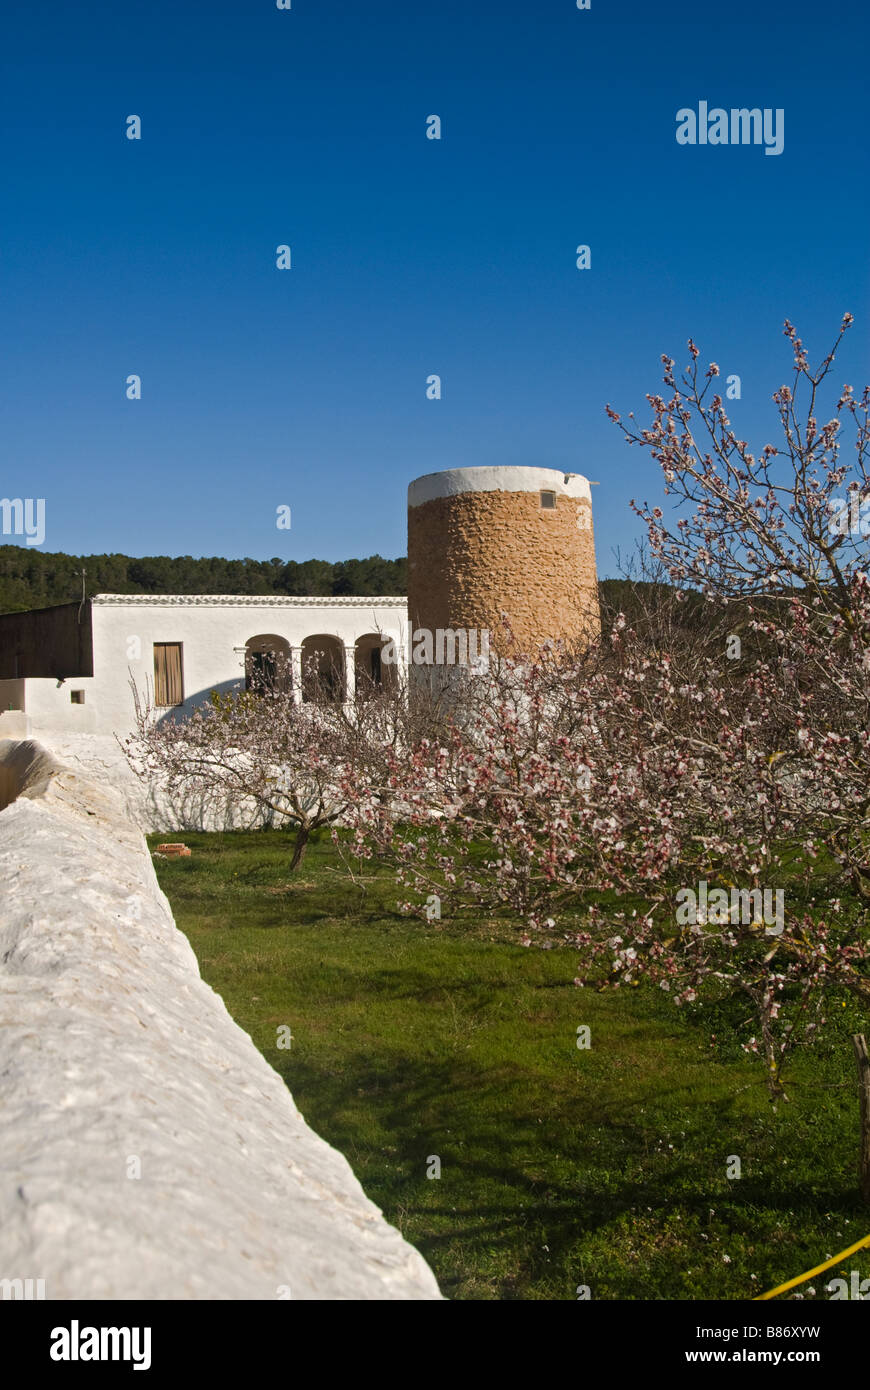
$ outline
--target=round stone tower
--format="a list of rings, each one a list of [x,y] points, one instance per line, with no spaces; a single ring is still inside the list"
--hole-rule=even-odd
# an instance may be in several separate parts
[[[505,654],[511,645],[502,621],[506,618],[513,635],[514,651],[531,655],[549,638],[572,645],[598,635],[599,615],[589,481],[579,474],[539,467],[479,466],[426,474],[410,484],[408,502],[408,594],[410,627],[436,633],[440,630],[488,631],[491,650]]]

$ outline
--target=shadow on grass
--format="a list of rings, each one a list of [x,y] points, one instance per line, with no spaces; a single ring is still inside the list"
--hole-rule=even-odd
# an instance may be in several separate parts
[[[784,1173],[779,1183],[751,1166],[739,1185],[724,1180],[727,1143],[713,1161],[709,1153],[709,1131],[740,1133],[745,1124],[733,1103],[711,1102],[695,1117],[696,1130],[687,1136],[684,1155],[670,1156],[651,1147],[654,1131],[639,1112],[638,1097],[566,1100],[564,1093],[555,1095],[551,1106],[530,1096],[528,1114],[516,1102],[524,1074],[479,1067],[460,1058],[374,1063],[361,1057],[346,1058],[340,1076],[304,1061],[285,1061],[282,1071],[308,1121],[325,1138],[347,1156],[368,1193],[392,1221],[400,1214],[410,1237],[439,1274],[446,1294],[458,1285],[450,1270],[450,1251],[459,1242],[467,1255],[547,1249],[548,1263],[570,1263],[579,1243],[597,1232],[608,1234],[634,1213],[679,1211],[687,1228],[702,1228],[713,1208],[732,1230],[753,1238],[759,1209],[766,1211],[768,1222],[778,1214],[834,1212],[847,1219],[861,1211],[847,1176],[830,1171],[823,1182],[801,1181]],[[426,1179],[427,1163],[434,1154],[441,1158],[441,1181]],[[669,1100],[679,1106],[681,1088],[669,1089]],[[372,1135],[372,1117],[382,1141]]]

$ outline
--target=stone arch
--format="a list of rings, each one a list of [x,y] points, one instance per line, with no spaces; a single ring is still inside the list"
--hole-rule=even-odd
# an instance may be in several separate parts
[[[387,690],[394,688],[396,676],[395,662],[385,662],[382,658],[384,648],[389,645],[389,639],[380,633],[366,633],[356,639],[354,650],[355,682],[355,690],[358,695],[380,689]]]
[[[322,698],[337,701],[346,699],[345,661],[344,646],[336,635],[329,634],[313,634],[303,640],[301,650],[302,678],[302,698],[306,701]]]
[[[287,640],[275,634],[260,634],[247,640],[245,647],[245,689],[251,691],[288,690],[291,683],[291,649]]]

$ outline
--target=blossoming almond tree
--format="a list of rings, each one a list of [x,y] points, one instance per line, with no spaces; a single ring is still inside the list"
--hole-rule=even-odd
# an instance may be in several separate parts
[[[830,419],[820,426],[821,392],[852,316],[846,313],[835,344],[817,369],[811,369],[803,344],[788,320],[784,327],[793,349],[793,381],[774,392],[783,440],[754,454],[735,434],[714,384],[720,369],[712,362],[701,376],[697,346],[689,340],[690,364],[677,383],[673,358],[663,357],[669,399],[650,394],[652,423],[644,429],[608,410],[630,443],[649,449],[662,468],[665,497],[676,498],[677,505],[634,507],[647,524],[650,547],[677,586],[695,585],[715,604],[740,612],[764,650],[745,666],[744,691],[763,717],[750,731],[738,708],[732,706],[730,729],[768,759],[771,792],[747,782],[743,801],[733,800],[739,852],[754,841],[746,819],[747,797],[762,796],[778,812],[771,830],[789,850],[792,872],[800,855],[807,865],[824,850],[840,868],[842,881],[859,903],[870,897],[870,611],[868,575],[868,387],[857,402],[851,386],[843,386]],[[737,979],[755,999],[759,1029],[749,1045],[765,1055],[772,1094],[781,1094],[782,1066],[811,1000],[822,1007],[830,987],[849,989],[866,1003],[870,997],[867,969],[868,913],[860,907],[844,924],[838,897],[801,916],[794,914],[754,971],[742,959]],[[656,940],[646,955],[682,972],[693,992],[704,977],[729,978],[720,946],[733,950],[735,942],[699,923],[689,950],[675,952]],[[842,461],[840,437],[844,422],[855,432],[851,461]],[[776,1028],[786,994],[799,1002],[785,1026]]]
[[[432,894],[454,911],[505,911],[523,929],[525,942],[570,940],[582,954],[578,981],[593,983],[603,961],[616,985],[632,985],[647,977],[682,1003],[737,989],[750,1000],[757,1021],[749,1048],[763,1053],[772,1094],[782,1094],[782,1067],[791,1050],[816,1029],[826,983],[866,993],[870,986],[862,971],[864,948],[853,923],[842,924],[835,910],[817,913],[786,893],[781,928],[773,938],[760,912],[677,921],[677,890],[700,882],[757,895],[785,881],[784,857],[794,880],[797,856],[809,862],[817,851],[803,823],[803,802],[788,769],[805,754],[779,690],[763,673],[716,669],[713,656],[686,671],[684,653],[651,653],[641,636],[618,621],[606,650],[519,665],[504,663],[475,678],[473,695],[439,746],[423,741],[388,768],[389,802],[378,785],[358,782],[347,811],[356,852],[396,865],[409,909],[423,913]]]
[[[629,442],[649,449],[662,471],[665,496],[677,499],[667,518],[660,506],[634,507],[647,524],[650,546],[677,585],[694,584],[721,604],[741,604],[755,633],[765,641],[767,657],[756,662],[756,676],[775,687],[784,718],[784,737],[793,739],[788,764],[793,774],[784,784],[792,793],[796,811],[823,836],[859,894],[866,895],[870,884],[870,767],[868,756],[870,684],[870,471],[868,467],[870,386],[857,402],[851,385],[843,385],[830,418],[820,426],[821,390],[834,365],[837,348],[853,320],[847,312],[834,345],[815,371],[809,365],[806,350],[788,320],[784,330],[793,347],[793,381],[773,392],[783,441],[765,445],[757,456],[735,435],[714,383],[720,371],[714,362],[700,375],[698,348],[689,340],[691,363],[677,384],[673,358],[662,357],[670,399],[648,395],[653,419],[648,429],[626,424],[608,407]],[[840,435],[845,422],[854,430],[851,461],[843,461]]]
[[[706,399],[716,366],[699,383],[696,348],[682,388],[676,388],[672,360],[665,359],[671,402],[652,397],[652,429],[627,428],[631,441],[652,449],[663,467],[665,486],[697,507],[669,530],[661,507],[645,509],[651,546],[676,586],[699,585],[707,600],[707,619],[688,639],[678,624],[658,615],[635,631],[618,618],[605,648],[513,666],[506,662],[473,679],[473,696],[439,745],[418,745],[389,771],[393,809],[365,787],[351,809],[359,849],[395,863],[413,896],[436,893],[455,906],[501,907],[522,923],[527,938],[567,936],[582,950],[581,980],[604,958],[620,985],[649,977],[682,1003],[737,989],[751,1002],[756,1025],[745,1046],[763,1056],[771,1095],[783,1095],[783,1066],[797,1044],[813,1037],[832,988],[868,999],[866,912],[838,901],[813,901],[810,887],[820,854],[840,868],[844,899],[860,900],[868,879],[868,622],[866,577],[854,539],[827,534],[831,501],[848,476],[838,460],[838,420],[818,429],[813,412],[834,354],[813,375],[791,327],[797,378],[809,388],[809,419],[799,424],[792,387],[775,393],[786,447],[766,446],[757,464],[745,442],[733,437],[720,398]],[[786,900],[776,931],[752,913],[677,921],[676,893],[698,881],[741,892],[780,891]],[[855,422],[860,496],[866,490],[867,392],[858,407],[845,387],[836,408]],[[733,651],[734,626],[741,627],[743,652]]]
[[[834,345],[814,371],[809,365],[806,350],[788,320],[784,330],[793,347],[793,380],[774,391],[782,438],[779,444],[766,443],[756,455],[735,433],[715,383],[721,372],[714,362],[701,375],[698,347],[689,339],[690,364],[677,382],[674,359],[663,354],[664,383],[670,397],[647,395],[653,416],[648,428],[640,428],[631,412],[628,425],[608,406],[608,416],[618,423],[628,443],[648,449],[661,466],[665,495],[695,510],[691,515],[665,517],[662,507],[631,504],[646,523],[652,552],[666,561],[673,583],[688,583],[707,593],[729,598],[788,593],[800,603],[840,613],[848,624],[852,608],[851,584],[856,575],[867,571],[869,525],[863,525],[863,505],[870,497],[870,472],[868,468],[870,386],[857,402],[851,385],[842,386],[831,417],[820,426],[821,390],[834,365],[837,350],[854,317],[847,312]],[[842,459],[840,435],[846,421],[855,429],[851,463]]]
[[[302,861],[314,830],[338,822],[347,808],[347,788],[352,788],[357,774],[375,754],[383,757],[395,733],[395,720],[390,717],[393,701],[359,699],[351,710],[317,687],[314,670],[309,684],[313,697],[302,704],[294,703],[287,662],[277,653],[271,678],[258,689],[213,695],[184,719],[161,717],[151,703],[149,689],[141,693],[133,686],[136,717],[135,733],[122,744],[132,769],[167,794],[198,792],[202,804],[222,808],[252,806],[266,822],[293,829],[294,837],[289,869],[294,871]]]

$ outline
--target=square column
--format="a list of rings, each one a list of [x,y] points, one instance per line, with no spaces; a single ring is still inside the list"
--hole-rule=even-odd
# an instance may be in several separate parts
[[[291,686],[293,703],[297,705],[302,704],[302,646],[291,646]]]
[[[355,644],[351,645],[345,644],[343,648],[344,654],[344,673],[345,679],[344,686],[343,703],[351,704],[355,701],[356,687],[356,649]]]

